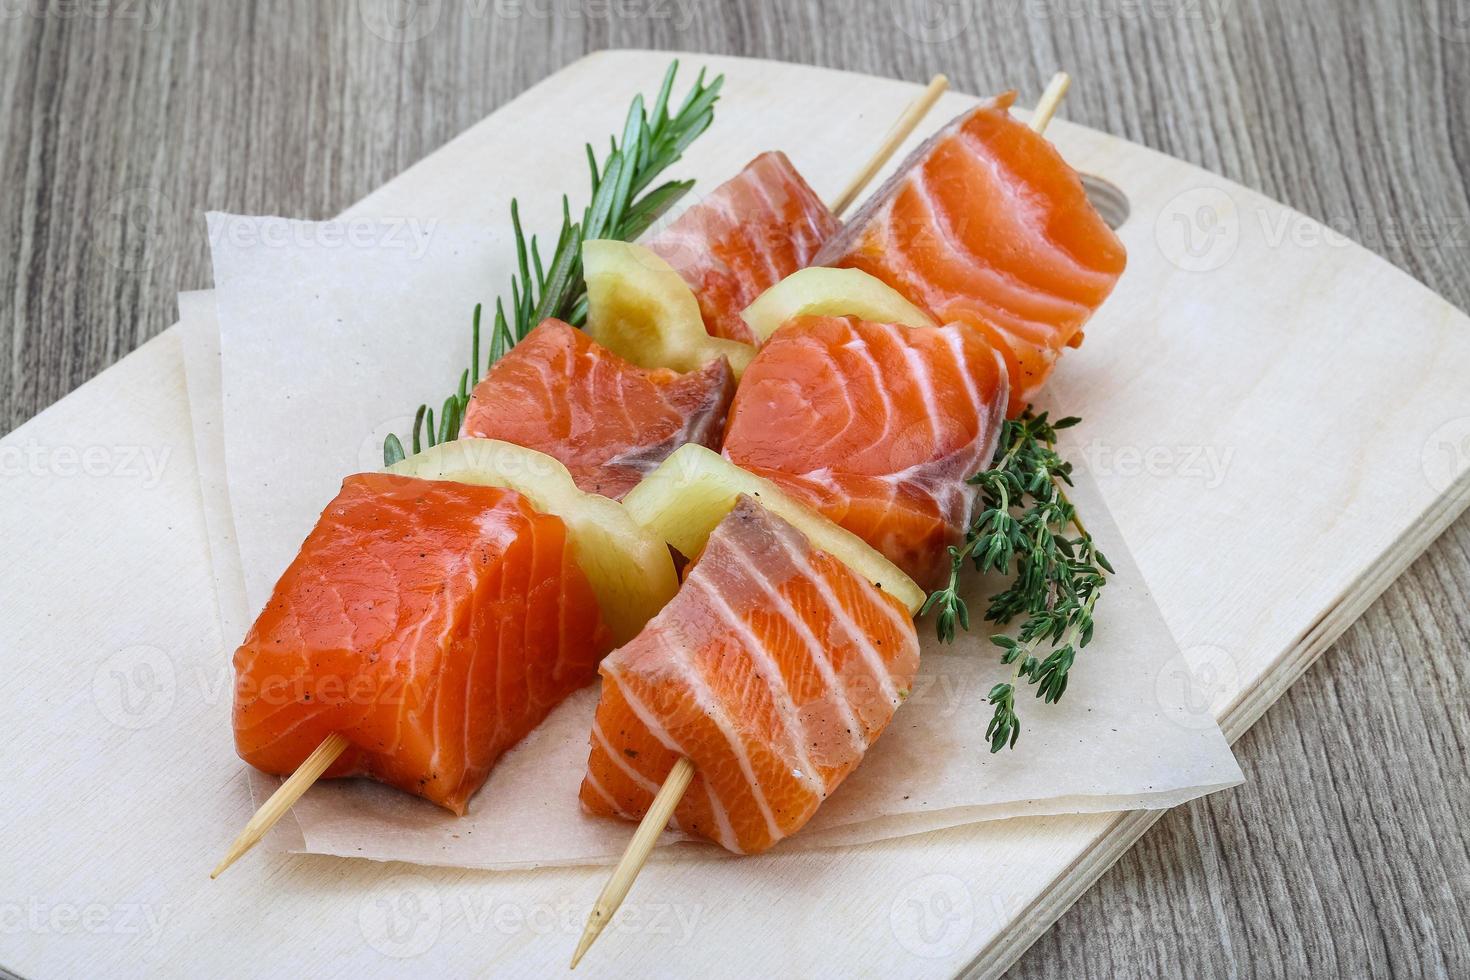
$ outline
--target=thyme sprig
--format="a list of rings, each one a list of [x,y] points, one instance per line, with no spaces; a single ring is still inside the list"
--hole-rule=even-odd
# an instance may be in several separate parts
[[[656,177],[679,160],[690,144],[710,126],[724,76],[706,82],[703,70],[677,109],[670,112],[670,98],[678,65],[677,59],[668,68],[651,109],[646,109],[642,94],[633,98],[620,138],[614,135],[600,165],[592,145],[584,147],[591,178],[591,195],[580,221],[574,222],[568,197],[562,197],[562,222],[549,263],[543,263],[536,235],[527,240],[521,224],[518,201],[512,200],[510,209],[518,266],[511,278],[508,309],[503,297],[497,300],[486,361],[481,360],[481,304],[473,309],[471,365],[460,375],[457,387],[442,403],[436,424],[434,409],[426,404],[418,407],[411,434],[411,453],[456,437],[467,408],[471,389],[483,373],[541,321],[552,316],[580,327],[586,320],[587,296],[581,257],[583,241],[599,239],[635,240],[693,186],[693,180],[668,181],[649,189]],[[388,434],[383,447],[385,465],[391,465],[408,455],[397,434]]]
[[[986,732],[993,753],[1014,745],[1021,730],[1015,707],[1016,686],[1023,678],[1047,704],[1062,698],[1078,651],[1092,641],[1095,605],[1112,567],[1095,545],[1062,487],[1071,485],[1072,465],[1056,452],[1057,432],[1081,421],[1073,416],[1050,422],[1047,413],[1035,414],[1029,408],[1019,417],[1005,422],[991,467],[968,480],[980,488],[981,504],[961,546],[949,548],[952,564],[948,585],[930,595],[921,612],[937,611],[936,626],[940,640],[952,643],[958,629],[970,629],[969,607],[959,593],[960,575],[968,561],[978,570],[1012,574],[1008,587],[990,598],[984,619],[1003,627],[1022,617],[1016,636],[993,634],[991,642],[1002,649],[1001,662],[1015,667],[1011,680],[994,685],[987,698],[994,710]]]

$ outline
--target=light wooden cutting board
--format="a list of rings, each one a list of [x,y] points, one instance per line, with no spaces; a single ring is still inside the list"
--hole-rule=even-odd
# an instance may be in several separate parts
[[[229,737],[228,645],[216,623],[177,331],[169,331],[0,442],[0,535],[8,559],[0,576],[0,698],[10,723],[0,773],[7,837],[0,849],[0,965],[27,975],[542,975],[562,970],[605,869],[483,873],[258,854],[212,884],[205,875],[252,808]],[[1128,200],[1129,272],[1046,393],[1060,411],[1085,416],[1071,448],[1093,472],[1186,658],[1143,685],[1187,685],[1192,697],[1214,699],[1226,734],[1237,737],[1466,505],[1470,477],[1470,321],[1407,276],[1300,215],[1198,169],[1060,119],[1048,132],[1076,166],[1115,185]],[[1001,821],[853,848],[651,867],[581,971],[601,975],[995,975],[1014,959],[1156,819],[1150,812]],[[350,215],[500,221],[517,193],[530,227],[551,228],[562,191],[585,186],[580,143],[606,139],[635,90],[651,93],[669,59],[664,53],[612,52],[585,59],[539,85],[360,203]],[[763,149],[783,148],[824,197],[837,190],[917,90],[917,85],[784,64],[687,55],[685,71],[703,64],[728,76],[716,123],[677,169],[709,189]],[[947,95],[919,136],[974,100]],[[465,172],[482,176],[476,196],[454,190]]]

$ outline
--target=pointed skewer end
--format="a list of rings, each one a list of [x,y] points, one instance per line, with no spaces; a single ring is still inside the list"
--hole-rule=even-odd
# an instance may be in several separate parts
[[[222,860],[210,874],[211,881],[215,879],[262,839],[271,828],[346,749],[349,743],[342,735],[333,733],[327,736],[297,769],[253,815]]]
[[[649,806],[621,858],[593,906],[581,938],[571,961],[571,969],[575,967],[617,911],[647,859],[656,841],[667,825],[694,776],[694,764],[686,757],[677,760]]]

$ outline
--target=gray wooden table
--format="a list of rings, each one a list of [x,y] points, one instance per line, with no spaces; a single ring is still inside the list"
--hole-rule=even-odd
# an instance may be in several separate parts
[[[1058,66],[1077,76],[1064,114],[1224,174],[1340,229],[1410,272],[1462,308],[1470,308],[1470,10],[1468,0],[1038,0],[796,3],[671,0],[475,0],[462,8],[432,0],[191,4],[169,0],[0,0],[0,431],[17,425],[173,322],[175,292],[209,285],[201,209],[330,217],[539,79],[598,47],[678,48],[786,59],[918,80],[942,69],[959,89],[980,93],[1012,86],[1034,94]],[[1237,746],[1249,783],[1170,813],[1018,963],[1015,976],[1470,976],[1470,697],[1470,611],[1470,517],[1455,524]],[[383,30],[383,6],[400,27]]]

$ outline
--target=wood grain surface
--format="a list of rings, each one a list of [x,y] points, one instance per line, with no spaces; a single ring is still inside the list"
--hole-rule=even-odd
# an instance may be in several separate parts
[[[921,81],[937,70],[971,93],[1016,86],[1028,102],[1058,66],[1077,76],[1063,115],[1217,171],[1286,203],[1364,243],[1465,309],[1470,294],[1470,5],[1466,1],[1016,0],[968,3],[519,0],[189,4],[170,0],[0,0],[0,344],[0,428],[11,429],[175,321],[174,293],[210,284],[201,210],[330,217],[528,86],[586,53],[604,47],[678,48],[786,59]],[[1470,517],[1456,523],[1236,746],[1249,783],[1170,813],[1014,967],[1014,976],[1470,976],[1470,662]]]

